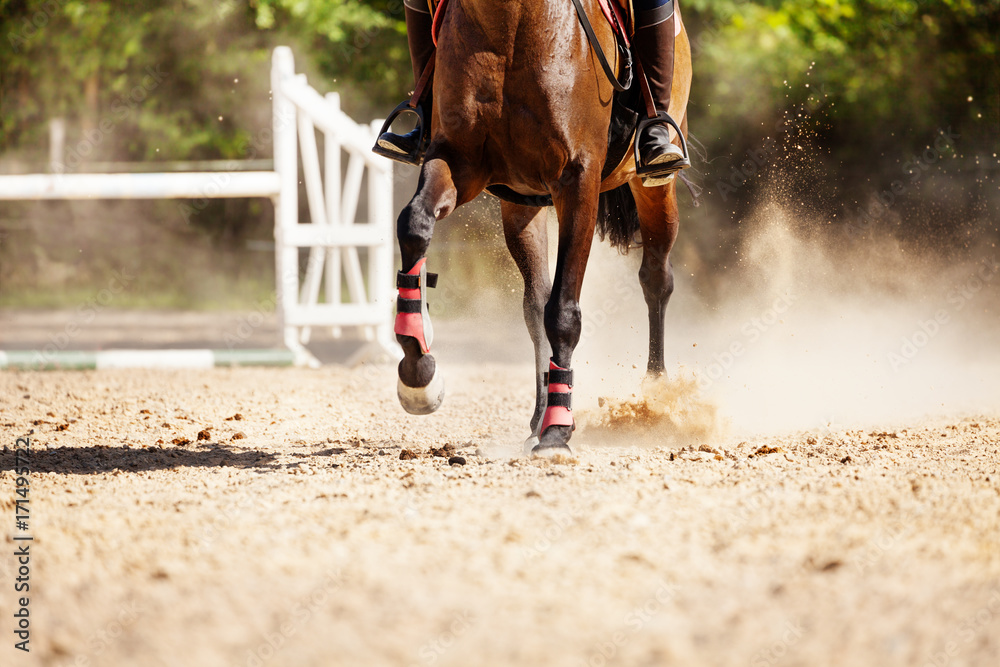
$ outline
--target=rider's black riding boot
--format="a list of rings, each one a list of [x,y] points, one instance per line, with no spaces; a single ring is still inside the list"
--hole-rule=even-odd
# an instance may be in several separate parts
[[[435,48],[432,37],[432,17],[428,10],[426,0],[405,0],[405,17],[408,36],[408,43],[414,75],[414,85],[416,86]],[[377,140],[378,147],[384,149],[383,155],[408,163],[418,164],[422,158],[420,142],[422,129],[419,124],[413,131],[400,135],[387,131],[380,135]],[[431,93],[429,87],[420,105],[425,113],[424,117],[429,125],[430,119]],[[410,161],[406,156],[418,156],[415,162]]]
[[[637,13],[634,47],[649,85],[655,114],[667,114],[671,97],[674,61],[675,19],[672,2],[654,10]],[[646,126],[637,138],[639,160],[636,168],[648,188],[665,184],[673,173],[690,166],[690,161],[682,149],[670,141],[670,127],[664,119]]]

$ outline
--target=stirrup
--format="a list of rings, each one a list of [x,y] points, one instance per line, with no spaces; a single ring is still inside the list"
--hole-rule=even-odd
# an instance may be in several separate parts
[[[411,113],[417,116],[420,133],[416,150],[410,153],[404,154],[384,148],[378,144],[378,137],[372,151],[376,154],[392,160],[419,167],[422,163],[429,143],[430,134],[423,107],[420,103],[413,107],[409,99],[400,104],[392,111],[384,122],[379,133],[379,137],[389,132],[392,124],[399,116],[405,113]]]
[[[665,111],[661,111],[653,117],[640,120],[635,131],[634,142],[634,158],[636,166],[636,174],[642,179],[644,186],[650,187],[667,184],[673,177],[673,173],[691,166],[686,140],[677,123]],[[681,159],[667,165],[660,164],[654,165],[641,165],[639,152],[640,138],[642,134],[649,126],[658,123],[666,123],[674,128],[681,141],[681,148],[683,155]]]

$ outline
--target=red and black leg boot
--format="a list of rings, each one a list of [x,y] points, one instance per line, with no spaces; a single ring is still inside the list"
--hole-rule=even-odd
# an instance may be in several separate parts
[[[426,272],[426,258],[421,258],[408,273],[398,272],[397,277],[398,298],[394,332],[402,344],[408,336],[419,344],[419,356],[425,361],[431,362],[424,378],[418,374],[408,375],[410,383],[404,382],[402,366],[406,361],[401,362],[400,375],[397,387],[398,397],[403,408],[410,414],[425,415],[436,411],[443,402],[445,391],[444,382],[430,354],[430,348],[433,338],[433,329],[429,314],[426,289],[436,287],[438,275]]]
[[[432,99],[431,80],[433,69],[432,60],[435,50],[432,34],[433,20],[425,0],[404,0],[404,6],[409,48],[414,75],[415,89],[411,99],[403,102],[386,119],[372,152],[403,163],[419,166],[429,143]],[[404,113],[415,115],[418,121],[415,129],[404,134],[395,134],[389,130],[393,121]]]
[[[676,27],[675,23],[674,2],[671,0],[652,9],[637,12],[634,45],[640,69],[645,81],[639,81],[647,110],[647,118],[639,122],[636,132],[635,147],[636,173],[641,177],[644,187],[655,187],[668,183],[676,172],[690,166],[686,143],[678,125],[668,114],[672,91]],[[676,132],[682,144],[679,148],[671,140],[671,126]]]
[[[573,384],[573,371],[559,367],[551,359],[549,369],[545,379],[548,387],[547,404],[540,430],[540,442],[531,451],[532,456],[551,456],[557,454],[567,454],[571,452],[567,443],[575,427],[572,411],[571,395]]]

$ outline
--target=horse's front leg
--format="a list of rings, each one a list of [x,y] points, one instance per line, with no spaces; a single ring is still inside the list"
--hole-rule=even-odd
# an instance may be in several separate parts
[[[540,442],[531,452],[537,456],[569,451],[568,442],[575,427],[571,403],[573,376],[571,369],[572,354],[580,339],[582,320],[579,300],[595,229],[600,185],[599,166],[576,163],[567,166],[559,181],[550,188],[559,220],[558,258],[551,295],[545,307],[544,318],[546,332],[553,354],[549,363],[547,405],[542,422]]]
[[[503,202],[501,208],[506,244],[522,276],[524,283],[523,311],[528,332],[534,346],[536,374],[536,404],[530,423],[531,434],[526,444],[529,449],[539,442],[539,429],[546,406],[547,386],[544,379],[552,352],[545,332],[544,321],[544,308],[551,295],[551,284],[548,267],[548,243],[546,221],[546,209],[523,206]]]
[[[436,283],[436,275],[427,273],[426,254],[436,222],[450,214],[458,204],[458,194],[448,162],[439,158],[427,160],[422,168],[416,194],[400,214],[397,221],[397,233],[402,259],[402,269],[396,278],[399,295],[394,331],[405,355],[398,367],[399,382],[397,386],[398,396],[402,407],[411,414],[430,414],[439,408],[444,398],[444,381],[437,369],[434,357],[430,354],[433,332],[427,306],[427,289]]]

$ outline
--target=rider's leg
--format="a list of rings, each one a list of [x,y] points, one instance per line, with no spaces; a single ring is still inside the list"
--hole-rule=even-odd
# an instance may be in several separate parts
[[[636,26],[634,39],[635,49],[647,79],[655,113],[668,111],[672,91],[675,33],[674,0],[635,0]],[[658,122],[647,127],[639,139],[640,167],[656,167],[653,176],[665,177],[690,165],[682,150],[670,141],[670,127],[664,122]]]
[[[408,37],[408,44],[414,76],[414,86],[416,86],[435,48],[431,35],[432,27],[432,19],[426,0],[404,0],[405,17]],[[419,126],[410,132],[402,135],[386,132],[378,138],[379,146],[390,151],[404,155],[412,154],[418,150],[421,129]],[[422,103],[429,123],[431,95],[429,88]]]

